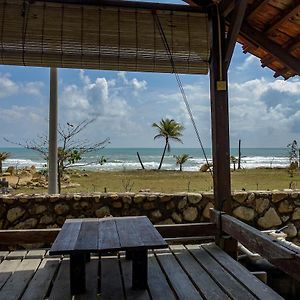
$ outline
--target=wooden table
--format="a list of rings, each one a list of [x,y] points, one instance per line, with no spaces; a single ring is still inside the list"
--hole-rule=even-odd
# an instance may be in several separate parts
[[[51,255],[66,254],[70,254],[70,278],[71,294],[74,295],[82,293],[86,291],[85,268],[86,257],[91,253],[104,253],[110,251],[116,251],[125,250],[128,255],[129,252],[132,259],[132,285],[133,289],[145,289],[147,286],[147,264],[148,260],[147,255],[148,249],[167,248],[167,244],[159,233],[147,217],[143,216],[139,217],[128,217],[95,219],[67,219],[52,246],[49,253]]]

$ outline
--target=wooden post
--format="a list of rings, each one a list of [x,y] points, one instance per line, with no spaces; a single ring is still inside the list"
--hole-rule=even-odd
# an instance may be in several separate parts
[[[241,169],[241,139],[239,139],[238,148],[238,169]]]
[[[228,82],[226,65],[224,60],[225,54],[225,26],[224,19],[219,13],[217,6],[214,6],[211,11],[211,30],[212,34],[211,41],[210,81],[211,105],[212,146],[213,164],[213,175],[214,189],[215,209],[231,214],[232,205],[231,200],[230,160],[229,129],[228,98]],[[216,243],[226,251],[226,247],[229,253],[232,251],[232,246],[228,247],[228,241],[223,239],[221,225],[220,229],[216,237]]]

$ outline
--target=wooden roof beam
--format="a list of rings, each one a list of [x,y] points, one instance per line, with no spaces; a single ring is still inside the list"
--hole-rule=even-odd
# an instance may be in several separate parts
[[[236,4],[233,13],[228,31],[227,38],[225,58],[225,64],[227,69],[229,67],[238,35],[243,21],[247,6],[247,0],[238,0],[234,1]]]
[[[237,1],[227,0],[222,0],[220,4],[219,3],[220,10],[223,16],[225,17],[229,15],[233,10],[235,8],[236,2]]]
[[[256,0],[258,1],[254,1],[254,2],[249,8],[249,12],[247,12],[247,18],[251,18],[254,14],[256,14],[259,9],[263,6],[269,2],[269,0]]]
[[[281,14],[279,19],[276,18],[274,22],[272,22],[264,32],[266,32],[266,34],[270,34],[271,33],[277,29],[280,28],[281,25],[292,17],[299,13],[300,13],[300,0],[297,0],[294,5],[293,5],[287,9]]]
[[[286,66],[292,70],[297,74],[300,75],[300,60],[296,58],[289,54],[286,50],[282,48],[277,44],[269,39],[262,33],[256,30],[245,24],[243,24],[241,30],[240,34],[255,43],[262,48],[269,52],[274,56]]]

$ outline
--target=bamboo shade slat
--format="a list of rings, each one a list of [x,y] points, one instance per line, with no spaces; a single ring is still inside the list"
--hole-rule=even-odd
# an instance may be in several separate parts
[[[154,11],[144,8],[105,6],[87,6],[80,4],[55,3],[51,2],[25,2],[21,0],[0,0],[0,63],[14,65],[95,69],[136,71],[167,72],[171,73],[173,70],[166,50],[158,29],[154,13],[158,16],[173,56],[176,68],[176,72],[190,74],[206,74],[208,70],[209,52],[208,19],[205,13],[186,11],[158,10]]]

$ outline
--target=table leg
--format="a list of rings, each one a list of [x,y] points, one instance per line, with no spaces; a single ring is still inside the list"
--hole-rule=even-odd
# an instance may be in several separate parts
[[[126,250],[125,253],[125,259],[128,260],[132,260],[132,251],[130,250]]]
[[[75,295],[83,293],[86,291],[86,287],[85,270],[86,255],[84,254],[71,254],[70,257],[70,279],[71,295]]]
[[[132,251],[132,288],[137,290],[140,289],[146,289],[147,287],[148,268],[148,264],[147,249],[142,250]]]

